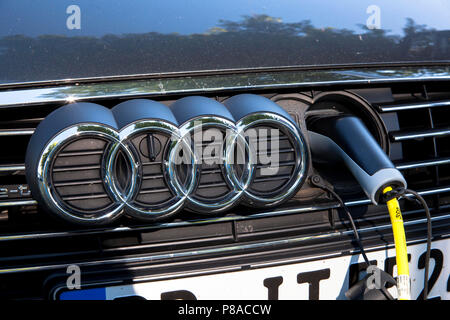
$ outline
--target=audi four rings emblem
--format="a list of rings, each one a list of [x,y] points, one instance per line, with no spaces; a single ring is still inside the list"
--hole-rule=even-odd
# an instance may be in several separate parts
[[[81,224],[103,224],[111,222],[123,214],[141,220],[152,221],[168,217],[184,209],[195,213],[212,214],[228,210],[235,205],[240,204],[255,207],[275,206],[295,195],[305,180],[309,158],[304,139],[297,125],[287,112],[271,100],[257,95],[243,94],[229,98],[223,103],[204,97],[188,97],[180,99],[168,107],[162,103],[145,99],[137,99],[123,102],[110,109],[97,104],[82,102],[65,105],[52,112],[37,127],[29,143],[26,158],[26,175],[33,197],[47,210],[71,222]]]

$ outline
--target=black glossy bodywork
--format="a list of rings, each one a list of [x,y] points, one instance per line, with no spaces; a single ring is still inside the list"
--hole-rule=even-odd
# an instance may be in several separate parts
[[[343,65],[425,62],[449,62],[450,7],[447,1],[431,0],[412,3],[408,0],[386,1],[361,0],[355,1],[310,0],[298,1],[285,0],[249,1],[149,1],[97,0],[55,1],[7,0],[0,3],[0,83],[8,83],[158,73],[232,69],[264,68],[292,66]],[[75,13],[69,9],[73,5],[79,6],[79,28],[69,28]]]

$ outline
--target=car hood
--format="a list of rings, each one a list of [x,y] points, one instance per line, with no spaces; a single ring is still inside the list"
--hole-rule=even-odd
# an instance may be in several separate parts
[[[320,66],[366,65],[396,63],[448,63],[450,59],[450,2],[438,0],[415,1],[413,6],[408,0],[388,1],[355,1],[312,0],[298,1],[277,0],[259,1],[232,0],[228,1],[139,1],[85,0],[69,1],[63,0],[21,1],[7,0],[0,3],[0,84],[71,79],[166,73],[289,67],[316,68]]]

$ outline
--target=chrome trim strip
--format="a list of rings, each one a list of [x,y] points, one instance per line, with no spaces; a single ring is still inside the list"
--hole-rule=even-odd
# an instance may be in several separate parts
[[[92,234],[102,232],[134,231],[139,230],[155,229],[159,228],[176,227],[188,225],[197,224],[243,220],[273,216],[293,214],[314,211],[318,211],[339,208],[339,205],[336,203],[332,205],[329,204],[301,206],[296,208],[276,210],[254,214],[246,216],[239,215],[222,217],[191,220],[179,222],[157,223],[151,226],[139,227],[120,227],[112,229],[88,230],[72,232],[70,234],[84,233],[86,232]],[[11,200],[9,201],[0,201],[0,207],[37,205],[36,200]],[[421,195],[424,196],[450,192],[450,186],[440,188],[424,190],[417,192]],[[9,240],[11,239],[35,237],[40,238],[41,236],[46,237],[47,233],[42,234],[29,234],[0,236],[0,241]],[[359,199],[345,202],[346,207],[368,205],[372,202],[368,199]],[[68,235],[64,232],[59,232],[55,233],[48,233],[48,237],[55,237]]]
[[[341,257],[344,255],[351,255],[360,254],[361,252],[358,247],[354,249],[344,253],[346,254],[340,253],[331,254],[325,255],[321,255],[310,257],[298,258],[294,258],[281,261],[267,262],[252,264],[251,267],[254,268],[260,268],[273,266],[303,262],[319,259],[328,259],[332,258]],[[376,246],[368,248],[365,248],[365,252],[369,253],[381,250],[395,248],[395,244],[394,243],[388,244]],[[411,245],[424,242],[424,240],[406,240],[407,244]],[[364,262],[364,261],[361,255],[361,260],[357,262]]]
[[[113,229],[101,228],[62,232],[34,233],[11,235],[6,235],[0,236],[0,241],[5,241],[23,239],[34,239],[58,237],[93,234],[122,232],[129,231],[140,231],[176,227],[213,223],[235,221],[268,217],[285,215],[316,211],[327,210],[340,207],[338,203],[332,204],[328,204],[321,205],[303,206],[295,208],[275,211],[271,211],[245,216],[240,215],[224,217],[209,218],[192,220],[176,222],[156,223],[149,226],[127,227],[118,227]]]
[[[141,256],[125,258],[121,258],[83,262],[76,263],[80,267],[85,267],[92,266],[117,264],[118,263],[125,264],[160,261],[164,259],[185,258],[217,253],[234,253],[239,251],[248,250],[270,248],[276,246],[294,244],[312,240],[316,240],[330,238],[334,238],[353,234],[353,230],[339,231],[310,236],[305,236],[286,239],[274,240],[262,242],[237,245],[230,245],[218,248],[203,249],[192,251],[185,251],[172,253]],[[22,272],[52,270],[62,268],[66,268],[69,264],[56,264],[52,265],[45,265],[30,267],[8,268],[0,269],[0,274],[8,274]],[[392,228],[391,224],[385,224],[380,226],[363,228],[358,229],[358,233],[363,233],[388,229]],[[426,219],[418,219],[411,221],[406,221],[404,224],[406,227],[423,223],[426,223]],[[434,217],[431,219],[434,222],[450,218],[450,213],[444,216]]]
[[[344,235],[348,232],[336,232],[314,236],[308,236],[281,240],[277,240],[243,245],[228,246],[219,248],[206,249],[202,249],[194,251],[189,251],[164,254],[126,258],[121,258],[106,260],[93,261],[77,263],[78,266],[85,267],[95,265],[107,265],[117,263],[129,264],[131,263],[148,262],[157,261],[165,259],[181,258],[186,257],[193,257],[207,254],[232,252],[241,251],[247,249],[257,249],[274,246],[299,242],[316,239],[326,238],[330,238]],[[58,264],[56,265],[52,265],[16,268],[4,269],[0,269],[0,274],[5,274],[21,272],[51,270],[68,266],[64,264]]]
[[[10,164],[6,165],[0,165],[0,172],[8,172],[21,171],[25,171],[25,165],[23,164]]]
[[[412,162],[404,163],[396,165],[397,170],[403,170],[417,168],[425,167],[430,166],[434,166],[446,164],[450,164],[450,158],[439,158],[441,159]]]
[[[111,233],[131,231],[141,231],[166,228],[179,227],[193,225],[215,223],[253,219],[303,213],[308,212],[335,209],[340,207],[338,203],[332,204],[328,203],[321,205],[316,205],[302,206],[294,208],[269,211],[245,216],[239,215],[211,218],[200,219],[176,222],[155,223],[150,226],[124,227],[119,227],[111,229],[105,228],[101,228],[63,232],[28,233],[27,234],[7,235],[0,235],[0,241],[6,241],[22,239],[36,239],[58,237],[95,234],[106,233]],[[4,207],[18,205],[37,205],[36,200],[12,200],[10,201],[0,201],[0,207]],[[428,190],[423,190],[419,192],[420,195],[425,196],[448,192],[450,192],[450,186],[441,188]],[[356,206],[368,205],[372,202],[368,199],[360,199],[344,202],[348,207]]]
[[[37,201],[35,200],[8,200],[6,201],[0,201],[0,207],[21,206],[28,206],[37,205]]]
[[[159,229],[204,224],[215,223],[253,219],[303,213],[308,212],[336,209],[340,207],[338,203],[328,204],[318,205],[302,206],[294,208],[269,211],[245,216],[239,215],[211,218],[200,219],[176,222],[155,223],[150,226],[124,227],[119,227],[111,229],[101,228],[82,230],[63,232],[56,232],[34,233],[11,235],[6,235],[0,236],[0,241],[7,241],[21,239],[35,239],[59,237],[70,236],[120,232],[133,231],[143,231],[155,229]],[[450,192],[450,187],[420,191],[419,194],[423,196],[447,192]],[[344,202],[347,207],[368,205],[372,202],[368,199],[362,199]],[[9,206],[14,205],[28,205],[18,203],[21,201],[9,201]],[[31,200],[29,205],[37,205],[36,201]],[[0,200],[0,207],[3,205]]]
[[[391,134],[392,139],[396,142],[415,139],[419,139],[431,137],[441,137],[450,135],[450,128],[443,128],[439,129],[434,129],[419,131],[403,133],[397,133]]]
[[[33,134],[35,130],[31,128],[25,128],[23,129],[4,129],[0,130],[0,137],[5,136],[10,136],[27,135],[31,135]]]
[[[348,206],[357,206],[368,205],[372,203],[370,199],[362,199],[360,200],[356,200],[345,202],[345,205]]]
[[[78,101],[119,98],[144,97],[172,94],[188,94],[223,91],[265,89],[278,89],[296,87],[339,85],[352,85],[395,82],[426,81],[433,81],[450,80],[449,67],[416,67],[383,68],[355,68],[353,72],[346,70],[278,71],[255,73],[207,75],[201,75],[186,77],[164,77],[149,79],[133,80],[87,83],[78,82],[68,85],[49,87],[39,87],[26,89],[22,88],[17,90],[9,89],[0,90],[0,107],[14,107],[50,103],[59,103],[63,104]]]
[[[450,106],[450,101],[439,101],[437,102],[427,102],[415,104],[416,103],[409,104],[405,104],[390,106],[379,106],[380,111],[383,112],[389,112],[400,111],[416,109],[427,108],[439,107]]]
[[[425,196],[438,194],[443,193],[450,192],[450,186],[446,186],[448,187],[437,188],[437,189],[424,190],[418,193],[422,196]],[[412,196],[411,194],[407,194],[408,196]]]

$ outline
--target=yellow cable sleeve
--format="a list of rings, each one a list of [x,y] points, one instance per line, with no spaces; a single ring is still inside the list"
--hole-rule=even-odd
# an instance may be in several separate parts
[[[405,233],[402,216],[398,200],[395,198],[388,201],[387,204],[392,226],[396,253],[396,259],[398,276],[397,278],[398,300],[410,300],[411,292],[410,294],[410,289],[409,268]],[[387,187],[382,191],[385,193],[392,191],[392,187]]]

